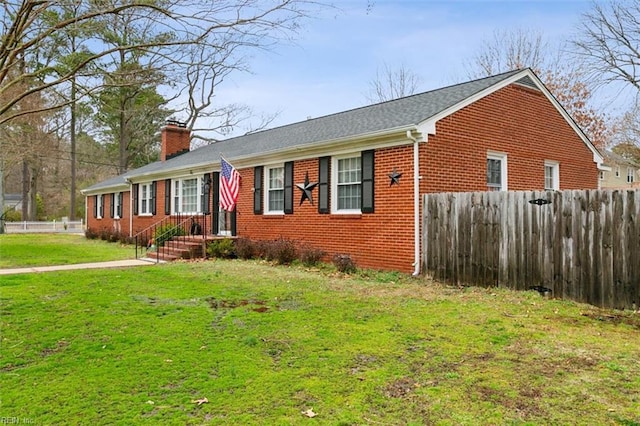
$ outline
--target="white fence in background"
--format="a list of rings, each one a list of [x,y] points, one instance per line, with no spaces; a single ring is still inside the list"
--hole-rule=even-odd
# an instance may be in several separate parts
[[[85,229],[84,224],[82,220],[76,221],[67,221],[63,220],[59,221],[43,221],[33,222],[29,221],[17,222],[4,222],[6,233],[83,233]]]

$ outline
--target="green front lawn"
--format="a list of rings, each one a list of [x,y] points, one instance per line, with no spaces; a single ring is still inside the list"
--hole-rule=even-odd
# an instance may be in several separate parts
[[[395,274],[370,273],[344,276],[327,267],[311,270],[300,267],[276,267],[256,261],[207,261],[111,270],[74,271],[4,276],[0,279],[2,347],[0,367],[2,385],[0,417],[25,419],[36,424],[160,424],[179,425],[298,424],[473,425],[604,424],[637,425],[640,420],[640,320],[638,314],[602,310],[575,303],[543,299],[538,293],[448,287]]]
[[[60,265],[130,259],[135,257],[134,246],[124,246],[119,243],[110,243],[100,240],[87,240],[83,235],[63,234],[0,234],[0,269],[39,266]]]

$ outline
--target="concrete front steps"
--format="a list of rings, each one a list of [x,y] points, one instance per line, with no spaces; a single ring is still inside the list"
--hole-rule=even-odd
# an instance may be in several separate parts
[[[167,262],[179,259],[192,259],[205,258],[207,244],[212,241],[225,238],[226,237],[208,236],[182,236],[175,237],[171,240],[165,242],[164,246],[153,250],[148,250],[146,254],[146,258]]]

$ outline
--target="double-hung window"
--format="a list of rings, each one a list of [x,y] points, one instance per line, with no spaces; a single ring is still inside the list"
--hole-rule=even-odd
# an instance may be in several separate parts
[[[266,213],[277,214],[284,214],[285,194],[285,186],[284,182],[285,172],[284,166],[275,166],[273,167],[266,168],[266,182],[265,199]]]
[[[139,189],[140,193],[139,194],[139,214],[144,215],[152,214],[152,183],[147,183],[145,184],[140,184]]]
[[[506,154],[498,153],[489,153],[487,156],[486,178],[488,191],[507,191],[507,158]]]
[[[549,161],[545,161],[544,168],[545,178],[544,185],[545,190],[560,190],[559,177],[559,165],[557,162]]]
[[[333,201],[333,211],[343,213],[361,213],[362,187],[362,168],[361,155],[356,156],[338,157],[334,158],[334,165],[333,169],[335,186]]]
[[[203,183],[201,177],[195,177],[191,178],[187,178],[174,180],[173,195],[173,207],[172,212],[175,214],[196,214],[201,212],[201,205],[200,200],[203,193]]]
[[[95,196],[95,214],[96,218],[102,218],[104,215],[104,196],[101,194]]]
[[[633,168],[629,167],[627,170],[627,183],[634,183],[634,175],[635,171]]]
[[[112,217],[116,218],[117,219],[121,218],[122,214],[122,204],[121,206],[122,198],[122,194],[123,193],[120,192],[113,194],[112,199],[113,204],[112,207]]]

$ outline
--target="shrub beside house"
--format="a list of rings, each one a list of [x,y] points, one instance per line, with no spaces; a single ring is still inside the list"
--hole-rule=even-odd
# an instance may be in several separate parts
[[[115,228],[130,236],[170,215],[192,215],[200,221],[207,220],[207,234],[230,235],[258,240],[285,238],[322,250],[330,260],[335,254],[349,254],[358,266],[420,273],[421,194],[433,192],[588,189],[597,189],[603,157],[530,69],[506,73],[221,141],[189,151],[189,130],[170,122],[163,128],[161,160],[84,189],[88,214],[87,223],[90,228]],[[220,209],[220,156],[234,165],[241,177],[238,202],[232,213]]]

